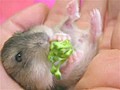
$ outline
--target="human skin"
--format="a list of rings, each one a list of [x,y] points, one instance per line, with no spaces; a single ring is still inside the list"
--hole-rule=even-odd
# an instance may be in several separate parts
[[[99,48],[100,46],[99,52],[95,58],[93,59],[88,68],[85,74],[81,80],[78,83],[76,87],[76,90],[86,89],[97,90],[117,90],[117,88],[120,88],[120,84],[119,86],[120,80],[120,67],[119,69],[120,61],[120,50],[119,52],[120,46],[120,38],[119,40],[120,29],[119,25],[120,19],[120,14],[119,17],[116,11],[116,17],[115,15],[111,13],[115,10],[119,10],[118,7],[115,7],[119,0],[109,0],[109,2],[106,1],[108,0],[92,0],[94,1],[88,0],[86,0],[82,3],[84,4],[82,8],[81,6],[81,17],[79,21],[77,21],[77,24],[80,28],[85,29],[90,27],[89,20],[90,22],[90,18],[89,13],[93,8],[99,8],[102,15],[102,19],[104,18],[106,10],[107,2],[108,4],[108,11],[106,20],[103,22],[107,22],[104,25],[104,33],[100,42]],[[12,17],[3,24],[0,28],[0,51],[5,41],[15,33],[15,32],[20,31],[24,31],[31,27],[32,26],[40,24],[44,24],[48,26],[52,27],[61,21],[61,19],[65,17],[66,15],[65,7],[70,0],[65,0],[61,2],[61,0],[57,0],[55,6],[50,10],[45,6],[42,4],[38,4],[31,7],[19,13]],[[0,61],[0,81],[1,79],[0,88],[1,90],[5,90],[9,88],[10,89],[15,90],[22,89],[19,85],[14,82],[6,73]]]

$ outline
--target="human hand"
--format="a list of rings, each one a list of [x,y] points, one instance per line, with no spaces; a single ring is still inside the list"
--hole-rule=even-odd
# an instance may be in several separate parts
[[[39,5],[35,7],[37,7],[37,11],[36,9],[32,10],[29,10],[29,14],[28,13],[26,9],[26,11],[19,14],[14,17],[13,16],[12,22],[15,22],[15,26],[14,24],[9,24],[12,23],[8,21],[7,24],[3,24],[2,29],[1,29],[3,34],[1,35],[0,36],[5,36],[0,38],[3,38],[2,44],[0,45],[2,48],[3,43],[15,32],[20,30],[22,31],[26,30],[31,26],[35,26],[33,25],[44,23],[44,24],[49,26],[52,27],[56,25],[58,23],[66,16],[65,9],[65,8],[67,4],[70,0],[65,0],[61,2],[61,0],[57,0],[55,5],[53,9],[48,14],[48,10],[42,5],[43,6]],[[89,27],[89,19],[90,19],[89,15],[89,11],[90,11],[94,8],[99,8],[103,18],[105,13],[106,5],[107,0],[93,1],[86,0],[86,4],[81,8],[81,19],[77,22],[78,26],[82,27],[83,29]],[[103,39],[100,44],[100,52],[92,62],[89,67],[91,66],[92,67],[97,69],[92,71],[97,71],[98,69],[99,71],[104,72],[100,70],[99,69],[99,68],[96,67],[94,63],[100,64],[99,63],[96,59],[97,59],[101,57],[105,58],[107,56],[112,52],[106,51],[104,49],[107,45],[107,49],[109,46],[107,42],[108,40],[110,41],[108,37],[106,39],[106,32],[103,36]],[[1,84],[3,89],[2,90],[6,88],[6,89],[10,88],[8,89],[12,88],[12,90],[15,89],[15,90],[19,88],[20,87],[8,77],[3,68],[2,65],[0,65],[0,68],[2,72],[0,72],[0,75],[3,75],[0,78],[2,82],[2,84]],[[98,81],[91,81],[94,83],[90,86],[86,86],[87,82],[86,81],[84,78],[86,78],[85,74],[82,80],[81,80],[76,87],[77,90],[80,90],[80,88],[93,88],[97,87],[93,84]],[[119,54],[115,53],[117,51],[113,52],[111,57],[117,57],[115,56]],[[91,76],[93,74],[88,68],[87,72],[90,72]],[[82,86],[82,84],[79,84],[83,81],[85,82],[84,84],[85,86]],[[102,61],[105,65],[106,60]],[[103,67],[105,67],[101,64],[98,66]],[[31,19],[35,14],[36,16],[36,17]],[[107,36],[111,36],[109,31],[109,34]],[[25,16],[28,15],[29,15],[32,17]],[[92,77],[88,77],[92,79],[94,78]],[[102,86],[100,83],[100,87],[102,87]],[[42,15],[39,13],[42,12]],[[102,77],[101,75],[98,77]],[[4,30],[5,32],[2,31]],[[11,31],[13,32],[8,32]],[[96,77],[98,76],[93,76]],[[107,87],[109,86],[104,86]],[[39,10],[38,8],[39,6]],[[7,29],[6,27],[7,25]],[[99,82],[101,83],[103,82]],[[89,83],[88,85],[90,85]],[[7,31],[8,30],[10,31]],[[98,55],[98,58],[97,57]],[[1,64],[1,61],[0,63]],[[114,55],[113,54],[114,53]]]
[[[104,33],[100,42],[100,47],[99,52],[96,56],[92,61],[88,67],[88,68],[82,79],[80,80],[76,86],[76,90],[86,89],[95,90],[116,90],[120,89],[120,26],[120,7],[119,9],[120,1],[118,0],[109,0],[108,3],[108,9],[105,20],[104,27]],[[83,8],[84,11],[84,8],[89,8],[93,7],[92,3],[90,4],[86,2],[90,0],[86,0],[85,4]],[[98,5],[97,7],[99,7]]]

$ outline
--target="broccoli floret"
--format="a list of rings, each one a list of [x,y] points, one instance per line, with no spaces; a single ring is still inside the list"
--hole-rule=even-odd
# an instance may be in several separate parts
[[[48,59],[52,64],[51,72],[57,79],[61,79],[61,76],[60,67],[68,58],[73,52],[74,50],[72,45],[70,41],[69,40],[65,40],[63,41],[55,41],[51,42],[50,49],[50,51],[48,55]]]

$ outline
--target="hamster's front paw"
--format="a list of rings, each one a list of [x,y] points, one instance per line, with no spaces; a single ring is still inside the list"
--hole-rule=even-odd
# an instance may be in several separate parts
[[[55,40],[59,41],[70,40],[71,40],[71,38],[68,34],[62,33],[56,33],[51,39],[50,41],[57,41]]]
[[[78,51],[74,51],[74,52],[68,59],[68,64],[75,63],[73,62],[78,62],[82,59],[83,53],[81,50],[76,50]]]
[[[83,59],[82,60],[83,56],[83,51],[81,50],[76,50],[78,51],[74,51],[74,53],[68,58],[66,63],[65,63],[61,69],[61,71],[65,76],[66,77],[70,76],[69,75],[72,71],[74,67],[75,66],[79,64]]]

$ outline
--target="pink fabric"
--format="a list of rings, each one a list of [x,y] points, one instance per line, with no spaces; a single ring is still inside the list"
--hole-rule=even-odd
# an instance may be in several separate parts
[[[52,7],[54,4],[55,0],[35,0],[35,2],[40,2],[44,3],[50,7]]]
[[[55,0],[0,0],[0,25],[2,23],[7,19],[16,13],[25,8],[36,3],[40,2],[44,3],[50,7],[53,6]]]

